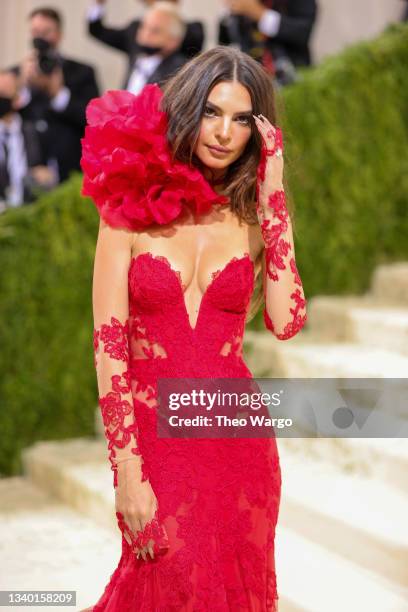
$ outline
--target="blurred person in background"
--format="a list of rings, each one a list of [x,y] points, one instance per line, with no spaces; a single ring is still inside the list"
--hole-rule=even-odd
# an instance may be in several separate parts
[[[62,16],[53,8],[37,8],[29,15],[29,22],[32,50],[16,70],[20,77],[21,85],[21,93],[20,112],[23,118],[33,121],[42,135],[41,141],[43,149],[54,159],[60,182],[67,179],[71,171],[80,170],[81,145],[80,140],[83,135],[86,121],[85,110],[88,102],[99,94],[95,73],[93,67],[65,57],[59,51],[63,34],[62,27]]]
[[[218,39],[219,44],[226,45],[233,44],[262,63],[267,70],[275,79],[278,85],[286,85],[296,80],[296,68],[300,66],[307,66],[311,64],[311,56],[309,46],[310,37],[317,16],[317,4],[315,0],[223,0],[223,7],[219,24]]]
[[[36,195],[42,191],[54,187],[56,183],[56,177],[52,170],[45,165],[46,159],[43,157],[38,136],[32,123],[28,121],[23,121],[17,110],[19,101],[18,82],[17,75],[11,70],[0,70],[0,212],[4,212],[8,207],[17,207],[23,204],[32,202]]]
[[[106,0],[95,0],[89,8],[87,17],[89,34],[101,42],[128,55],[129,64],[123,85],[123,89],[129,89],[129,81],[134,70],[143,72],[144,68],[147,75],[147,83],[159,82],[163,77],[172,71],[173,58],[169,57],[169,52],[175,51],[173,42],[168,41],[168,36],[161,33],[163,26],[163,16],[156,14],[153,20],[149,11],[149,35],[144,32],[141,36],[139,32],[142,27],[147,28],[145,19],[136,19],[123,28],[117,28],[107,27],[104,22]],[[196,21],[186,23],[182,40],[177,39],[179,53],[188,59],[194,56],[202,50],[204,41],[204,28],[201,22]],[[157,76],[153,74],[156,66],[152,69],[149,64],[155,65],[154,60],[147,59],[135,66],[142,53],[147,54],[153,54],[154,48],[160,46],[166,60],[160,68]],[[144,0],[143,4],[151,8],[158,3],[153,0]],[[178,0],[173,0],[172,4],[177,8]],[[154,38],[153,42],[147,42],[146,39]]]

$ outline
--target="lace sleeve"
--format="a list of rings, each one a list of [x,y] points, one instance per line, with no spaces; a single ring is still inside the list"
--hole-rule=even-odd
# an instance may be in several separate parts
[[[129,367],[129,319],[128,296],[128,271],[131,255],[130,233],[125,230],[111,228],[101,219],[95,257],[93,284],[93,311],[94,321],[93,340],[99,399],[105,434],[108,444],[109,458],[114,475],[114,487],[117,487],[117,466],[120,462],[141,457],[137,441],[138,437],[132,397]]]
[[[306,309],[306,301],[301,280],[296,266],[293,236],[291,221],[286,205],[285,194],[282,181],[283,162],[282,158],[283,152],[282,135],[280,130],[276,127],[274,147],[270,149],[263,147],[261,151],[261,158],[257,174],[257,213],[265,246],[264,253],[264,276],[263,280],[265,304],[264,309],[264,319],[265,325],[278,339],[283,340],[291,338],[301,330],[307,320]]]

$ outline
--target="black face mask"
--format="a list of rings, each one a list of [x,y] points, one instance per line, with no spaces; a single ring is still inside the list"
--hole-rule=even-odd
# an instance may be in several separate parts
[[[153,55],[161,52],[162,51],[162,47],[137,44],[137,51],[144,53],[147,55]]]
[[[37,37],[32,39],[32,47],[41,53],[45,53],[50,50],[51,50],[52,46],[48,41],[40,37]]]
[[[12,98],[11,98],[0,96],[0,119],[7,115],[8,114],[13,111],[12,102],[13,102]]]

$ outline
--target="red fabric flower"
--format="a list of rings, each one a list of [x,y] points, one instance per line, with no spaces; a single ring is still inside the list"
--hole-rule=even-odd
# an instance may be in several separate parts
[[[125,91],[109,91],[102,96],[91,101],[87,108],[87,125],[82,143],[82,154],[81,165],[84,175],[82,194],[92,198],[101,216],[108,225],[123,227],[136,231],[155,224],[167,224],[180,216],[187,205],[197,214],[208,212],[214,204],[228,202],[227,198],[216,193],[198,169],[177,161],[172,162],[170,149],[167,139],[167,115],[158,108],[163,94],[158,85],[148,84],[137,96]]]

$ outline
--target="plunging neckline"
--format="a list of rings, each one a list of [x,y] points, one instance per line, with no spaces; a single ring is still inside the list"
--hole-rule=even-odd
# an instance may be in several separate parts
[[[184,297],[186,286],[182,281],[181,273],[182,272],[174,268],[166,256],[160,255],[155,255],[150,252],[143,252],[131,257],[131,261],[135,262],[142,257],[148,257],[155,260],[160,261],[164,264],[177,280],[177,284],[180,291],[184,314],[188,325],[192,333],[195,333],[199,325],[203,304],[209,292],[219,277],[224,274],[231,265],[243,261],[247,259],[251,264],[253,276],[255,272],[255,265],[248,252],[245,252],[241,257],[234,256],[226,263],[224,267],[211,272],[211,280],[202,295],[199,305],[197,317],[194,326],[191,325],[190,317],[186,305]]]

